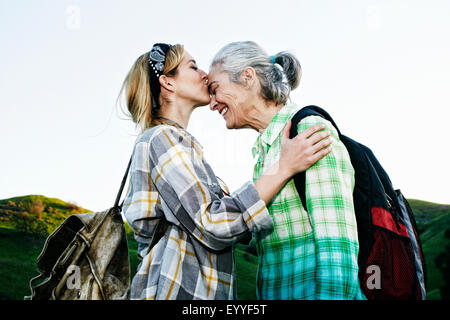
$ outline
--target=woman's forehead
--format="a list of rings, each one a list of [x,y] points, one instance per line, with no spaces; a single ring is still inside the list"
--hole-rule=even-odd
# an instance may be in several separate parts
[[[195,62],[195,59],[188,53],[190,52],[185,51],[184,54],[182,61],[182,63],[186,64],[192,61]]]
[[[226,77],[226,73],[222,71],[218,68],[213,66],[210,70],[208,74],[208,77],[210,81],[213,81],[221,79],[225,77]]]

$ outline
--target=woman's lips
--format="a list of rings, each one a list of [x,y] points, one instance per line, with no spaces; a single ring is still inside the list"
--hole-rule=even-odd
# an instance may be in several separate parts
[[[219,112],[222,116],[223,118],[224,116],[228,110],[228,107],[224,107],[220,110],[219,111]]]

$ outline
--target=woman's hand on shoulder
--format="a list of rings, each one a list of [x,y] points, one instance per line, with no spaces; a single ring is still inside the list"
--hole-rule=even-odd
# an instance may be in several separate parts
[[[281,139],[281,154],[279,162],[280,168],[290,176],[308,169],[318,161],[331,152],[331,145],[330,132],[324,131],[325,125],[316,125],[308,128],[300,133],[292,139],[289,138],[289,133],[291,126],[291,120],[289,120],[283,130],[283,133]]]

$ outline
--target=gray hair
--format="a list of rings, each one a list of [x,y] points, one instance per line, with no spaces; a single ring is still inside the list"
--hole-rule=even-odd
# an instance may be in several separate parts
[[[286,51],[280,52],[273,56],[274,60],[257,44],[252,41],[243,41],[230,43],[223,47],[214,57],[211,64],[211,68],[216,67],[220,70],[228,73],[232,82],[241,83],[240,78],[241,74],[245,68],[250,67],[254,68],[261,85],[261,94],[264,99],[273,101],[278,104],[286,104],[291,91],[299,86],[301,75],[301,66],[297,58],[292,54]]]

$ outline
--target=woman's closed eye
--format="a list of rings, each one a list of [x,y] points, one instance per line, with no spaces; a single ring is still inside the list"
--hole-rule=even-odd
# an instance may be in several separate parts
[[[211,95],[215,95],[216,94],[216,90],[217,86],[215,82],[213,82],[209,84],[208,88],[209,92]]]

